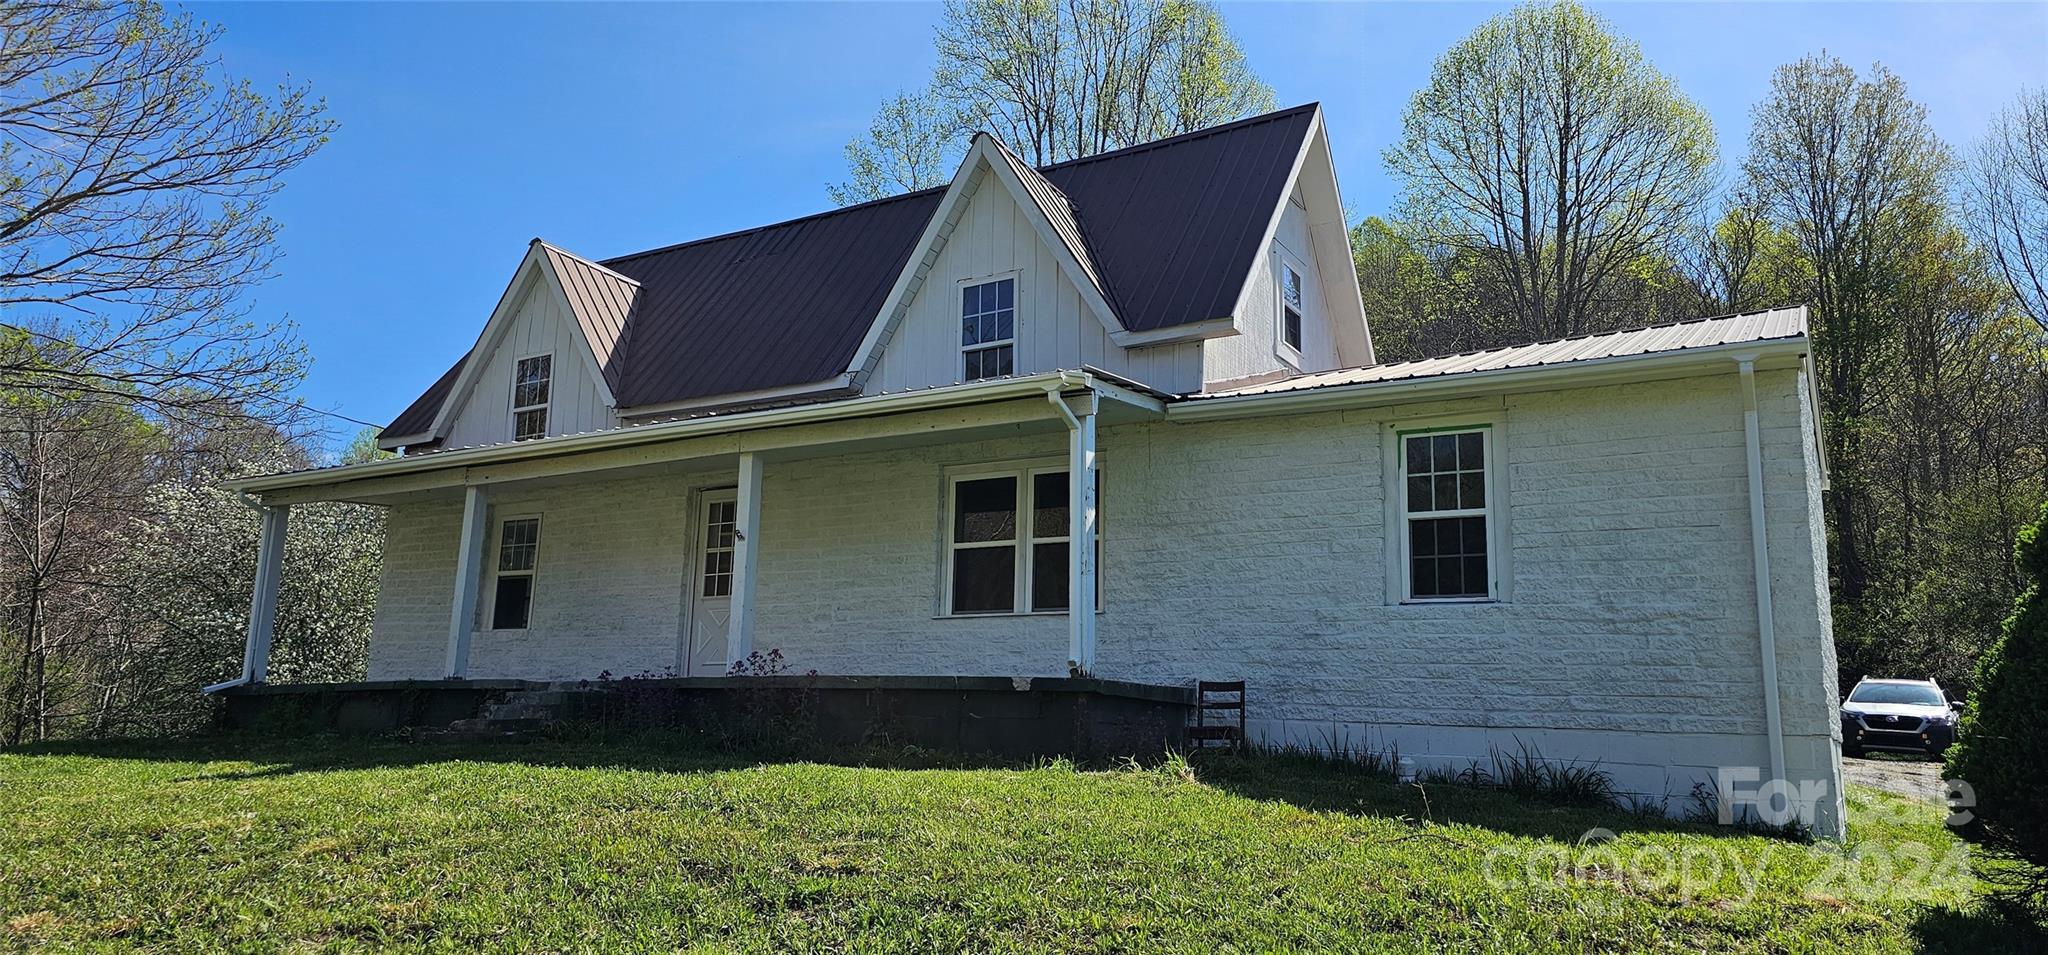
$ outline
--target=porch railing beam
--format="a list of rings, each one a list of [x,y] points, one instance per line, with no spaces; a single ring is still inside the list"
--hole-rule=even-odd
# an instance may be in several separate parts
[[[488,523],[488,495],[481,485],[469,485],[465,489],[447,644],[445,674],[450,680],[467,677],[472,636],[476,621],[484,546]]]
[[[747,452],[739,455],[735,512],[735,532],[727,649],[728,666],[742,662],[753,652],[756,601],[755,597],[759,544],[763,471],[761,459],[757,453]]]

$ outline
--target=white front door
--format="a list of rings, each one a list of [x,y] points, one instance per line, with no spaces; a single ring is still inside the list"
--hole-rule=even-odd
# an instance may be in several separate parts
[[[724,676],[728,668],[727,652],[733,571],[736,507],[736,490],[726,489],[705,492],[702,496],[698,516],[698,558],[695,564],[689,649],[686,673],[690,676]]]

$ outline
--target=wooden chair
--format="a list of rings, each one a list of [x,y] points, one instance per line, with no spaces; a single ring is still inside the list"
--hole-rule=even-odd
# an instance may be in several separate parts
[[[1197,724],[1187,729],[1187,740],[1193,748],[1205,748],[1218,744],[1231,749],[1243,749],[1246,744],[1245,722],[1246,682],[1240,681],[1197,681]]]

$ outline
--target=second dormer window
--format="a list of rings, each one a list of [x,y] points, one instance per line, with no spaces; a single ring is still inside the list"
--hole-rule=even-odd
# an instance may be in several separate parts
[[[1301,276],[1292,266],[1283,261],[1280,265],[1281,319],[1280,342],[1297,356],[1301,353],[1303,345],[1303,304]]]
[[[548,430],[548,409],[551,387],[551,355],[541,355],[517,360],[514,375],[512,409],[515,441],[520,441],[545,437]]]
[[[968,382],[1010,375],[1014,371],[1015,329],[1014,277],[968,286],[962,289],[962,344],[963,364],[962,381]]]

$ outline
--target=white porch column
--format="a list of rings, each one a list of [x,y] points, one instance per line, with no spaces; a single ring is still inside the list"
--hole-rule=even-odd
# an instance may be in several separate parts
[[[1096,559],[1097,507],[1096,451],[1098,398],[1093,393],[1067,403],[1076,418],[1070,429],[1069,465],[1069,584],[1070,665],[1085,673],[1094,672],[1096,644]]]
[[[762,462],[755,452],[742,452],[739,459],[735,514],[735,534],[728,628],[728,666],[744,661],[752,652],[755,617],[755,589],[763,471]]]
[[[475,625],[487,523],[487,495],[482,485],[465,486],[463,517],[459,536],[455,583],[449,622],[445,675],[448,679],[462,679],[467,674],[473,629]]]
[[[269,657],[273,642],[277,605],[289,512],[288,505],[269,505],[261,508],[262,519],[243,671],[246,683],[266,683]]]

